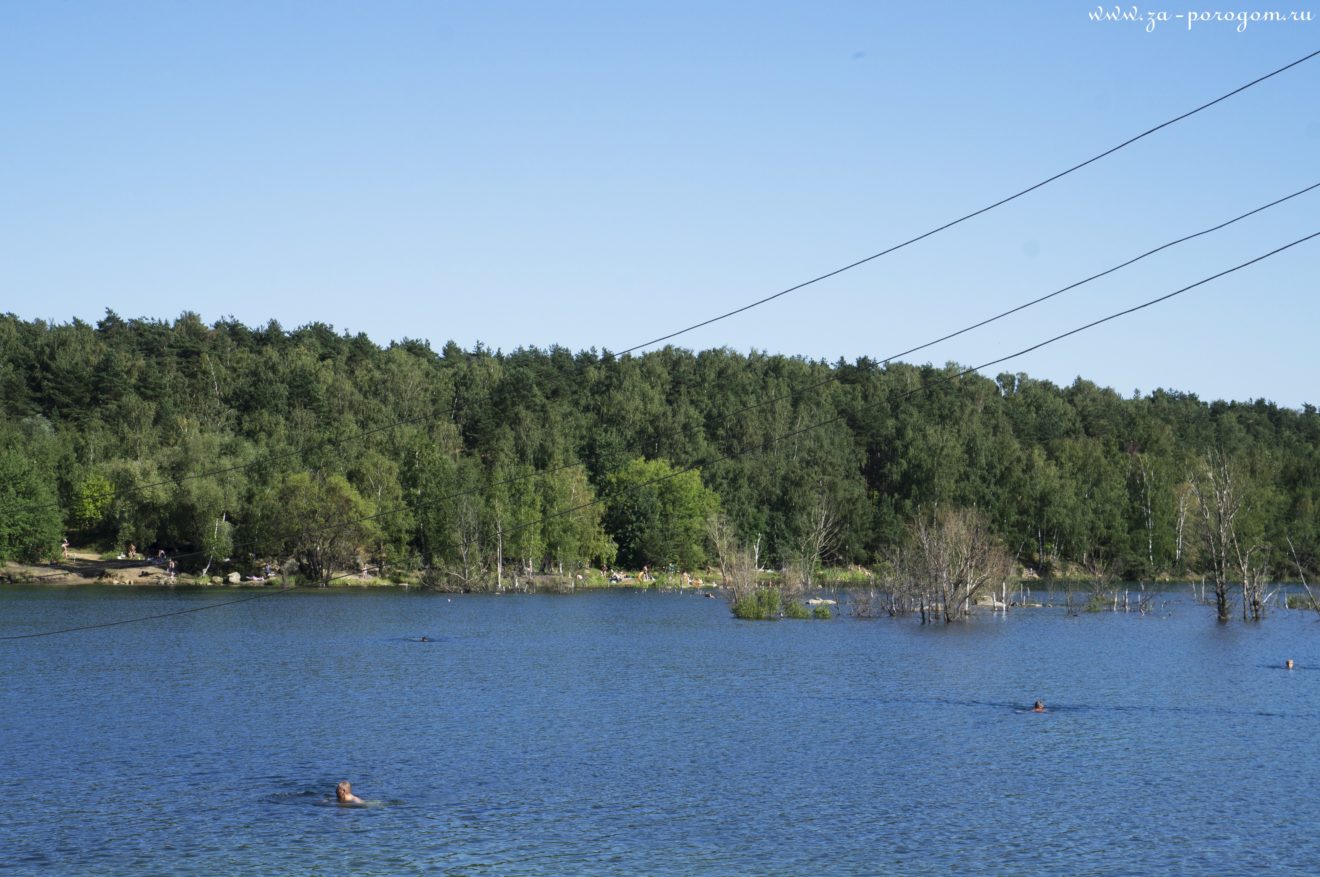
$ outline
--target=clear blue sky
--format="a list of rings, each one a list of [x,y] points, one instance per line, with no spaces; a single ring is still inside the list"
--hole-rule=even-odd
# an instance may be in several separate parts
[[[860,258],[1022,188],[1320,47],[1320,2],[1189,4],[1209,11],[1313,10],[1317,22],[1164,24],[1092,23],[1096,3],[664,2],[640,3],[245,2],[7,3],[0,8],[0,305],[25,318],[175,317],[182,311],[292,327],[319,320],[382,342],[407,337],[507,349],[529,345],[623,349]],[[829,359],[888,355],[1320,180],[1320,59],[1314,60],[1023,199],[893,255],[678,340],[684,347],[764,350]],[[1001,367],[1069,384],[1078,374],[1126,393],[1165,386],[1209,397],[1319,403],[1320,240],[1175,300]],[[1004,323],[913,356],[916,361],[978,363],[1231,266],[1320,228],[1320,191],[1214,236],[1182,247]],[[1186,5],[1140,7],[1178,15]]]

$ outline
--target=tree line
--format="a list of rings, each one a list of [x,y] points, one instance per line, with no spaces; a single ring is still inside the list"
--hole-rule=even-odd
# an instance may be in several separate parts
[[[754,566],[786,570],[806,583],[824,566],[894,567],[932,543],[929,522],[969,515],[1017,565],[1046,577],[1099,568],[1123,577],[1202,576],[1224,583],[1313,574],[1320,566],[1320,418],[1312,405],[1297,411],[1265,401],[1207,401],[1166,389],[1126,397],[1080,378],[1066,388],[1022,374],[956,376],[959,367],[801,358],[718,349],[696,352],[670,347],[638,355],[528,348],[505,352],[405,340],[385,346],[323,325],[250,327],[229,318],[209,325],[190,312],[172,321],[121,318],[109,311],[96,325],[0,318],[0,559],[53,557],[65,535],[80,544],[186,554],[185,566],[291,561],[313,581],[364,564],[385,571],[424,573],[434,583],[473,588],[510,574],[568,574],[587,565],[691,569],[719,563],[719,544],[754,552]]]

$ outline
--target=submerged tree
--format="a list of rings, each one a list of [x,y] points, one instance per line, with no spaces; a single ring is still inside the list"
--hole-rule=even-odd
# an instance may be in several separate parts
[[[707,520],[707,531],[720,573],[721,579],[735,616],[745,619],[766,620],[779,616],[784,601],[780,586],[770,583],[761,583],[758,578],[759,536],[749,545],[741,539],[729,518],[722,513],[714,513]]]
[[[913,590],[918,601],[923,623],[942,617],[946,624],[966,617],[976,597],[989,586],[1004,581],[1012,569],[1011,559],[989,527],[983,515],[976,510],[938,506],[920,512],[909,526],[906,541],[895,566],[897,579]]]
[[[1208,555],[1215,582],[1217,619],[1227,622],[1230,609],[1229,585],[1233,578],[1239,578],[1242,598],[1241,612],[1243,620],[1261,620],[1267,611],[1265,585],[1269,577],[1271,546],[1266,537],[1266,524],[1272,493],[1260,470],[1267,467],[1268,461],[1257,455],[1232,455],[1217,447],[1203,456],[1191,484],[1198,508],[1203,547]]]
[[[1242,477],[1238,469],[1220,449],[1205,454],[1190,482],[1196,502],[1202,540],[1213,578],[1218,622],[1227,622],[1230,618],[1229,580],[1237,555],[1238,536],[1236,528],[1238,517],[1243,508],[1244,496]]]

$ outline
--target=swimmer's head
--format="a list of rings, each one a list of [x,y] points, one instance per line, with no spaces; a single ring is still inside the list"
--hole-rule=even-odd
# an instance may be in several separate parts
[[[1040,712],[1045,712],[1045,706],[1041,700],[1036,700],[1033,706],[1033,711]]]
[[[341,781],[337,784],[336,791],[336,798],[341,803],[347,802],[353,797],[350,782],[346,781]]]
[[[1291,659],[1287,659],[1285,662],[1285,668],[1290,670],[1294,669],[1294,661]]]

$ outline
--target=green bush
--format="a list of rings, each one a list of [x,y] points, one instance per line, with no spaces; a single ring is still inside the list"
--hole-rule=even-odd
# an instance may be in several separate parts
[[[779,591],[775,588],[761,587],[746,595],[735,600],[732,607],[735,617],[746,620],[771,620],[780,617],[782,609]]]
[[[789,601],[784,608],[784,613],[785,617],[795,619],[805,619],[809,617],[809,613],[805,605],[797,601]]]
[[[819,619],[829,619],[833,616],[829,606],[824,604],[821,604],[814,607],[812,614],[813,617]]]

